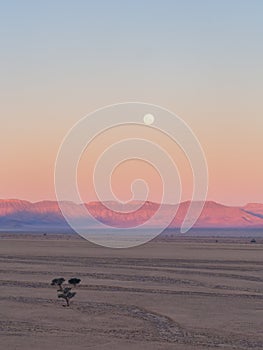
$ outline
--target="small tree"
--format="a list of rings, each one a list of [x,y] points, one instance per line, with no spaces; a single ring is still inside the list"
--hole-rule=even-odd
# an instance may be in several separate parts
[[[58,294],[58,298],[61,298],[65,300],[66,301],[66,305],[64,306],[69,306],[70,304],[70,299],[72,299],[76,294],[76,292],[71,292],[72,288],[68,286],[63,286],[63,284],[65,281],[65,279],[63,278],[56,278],[52,280],[51,285],[59,286],[59,289],[57,290]],[[79,284],[81,280],[77,278],[72,278],[67,282],[75,287],[78,283]]]
[[[63,278],[56,278],[52,280],[51,285],[54,285],[59,287],[59,290],[57,291],[61,291],[63,290],[62,286],[65,281],[65,279]]]
[[[68,280],[68,282],[69,284],[74,286],[75,288],[81,281],[81,279],[77,278],[72,278]]]

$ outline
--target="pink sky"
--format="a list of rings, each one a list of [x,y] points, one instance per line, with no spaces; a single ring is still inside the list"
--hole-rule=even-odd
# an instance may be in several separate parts
[[[234,133],[225,127],[231,127],[231,122],[220,123],[212,121],[206,125],[198,125],[196,132],[203,146],[207,160],[209,172],[209,186],[208,199],[215,200],[223,203],[243,205],[248,202],[262,202],[262,188],[263,168],[259,160],[262,149],[260,145],[261,141],[258,128],[254,125],[248,125],[246,132],[244,123],[240,123],[238,130]],[[51,125],[47,125],[39,118],[39,124],[31,125],[28,117],[27,127],[25,121],[19,124],[25,126],[21,129],[18,124],[6,134],[1,129],[2,139],[6,147],[1,149],[2,168],[1,173],[1,198],[19,198],[34,201],[45,199],[55,199],[53,173],[56,156],[60,142],[70,125],[70,121],[64,124],[58,123]],[[132,180],[143,177],[150,186],[150,193],[149,200],[159,201],[161,197],[161,179],[152,167],[140,161],[129,161],[118,167],[113,174],[112,183],[115,194],[123,200],[127,200],[131,194],[130,185]],[[101,151],[115,140],[119,140],[125,133],[121,132],[117,135],[111,132],[100,136],[88,148],[84,154],[80,163],[78,175],[80,190],[83,199],[87,201],[96,199],[92,184],[92,173],[94,164]],[[142,137],[146,136],[154,142],[158,142],[163,147],[172,155],[179,168],[182,182],[183,200],[191,199],[192,187],[192,179],[191,170],[185,156],[173,142],[167,138],[160,138],[157,133],[146,133],[142,127],[139,133],[137,129],[136,135]],[[13,133],[14,137],[10,137]]]

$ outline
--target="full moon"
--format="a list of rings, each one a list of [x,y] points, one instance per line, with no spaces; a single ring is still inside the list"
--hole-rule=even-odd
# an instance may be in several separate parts
[[[143,122],[144,120],[144,124],[149,125],[153,124],[155,119],[153,115],[151,114],[146,114],[145,116],[144,114]]]

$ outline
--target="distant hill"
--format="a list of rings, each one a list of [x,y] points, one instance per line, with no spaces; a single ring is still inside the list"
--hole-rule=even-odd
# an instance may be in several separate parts
[[[35,230],[70,229],[60,210],[59,204],[55,201],[45,201],[33,203],[26,201],[14,199],[2,199],[0,202],[0,230],[10,231],[29,230]],[[115,227],[130,227],[141,224],[153,216],[160,206],[158,203],[148,202],[133,202],[125,206],[114,202],[109,203],[93,202],[86,204],[76,204],[72,202],[63,202],[63,207],[71,217],[77,220],[83,220],[86,214],[86,208],[97,219],[102,222]],[[252,203],[242,207],[224,205],[208,200],[205,204],[202,212],[194,227],[199,228],[263,228],[263,204]],[[175,216],[169,227],[174,228],[180,227],[186,215],[190,202],[183,202],[178,205],[171,205],[167,204],[162,207],[161,215],[161,219],[153,221],[153,227],[162,227],[162,219],[168,216]],[[110,203],[113,210],[106,208]],[[124,210],[130,213],[120,212]]]

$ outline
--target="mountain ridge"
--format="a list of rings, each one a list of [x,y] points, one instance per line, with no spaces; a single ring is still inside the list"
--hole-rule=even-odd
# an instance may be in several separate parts
[[[159,203],[152,202],[148,201],[144,202],[136,201],[126,204],[121,204],[117,202],[107,201],[103,202],[95,201],[88,203],[77,204],[70,201],[65,201],[59,202],[50,200],[46,200],[35,202],[17,199],[0,199],[0,230],[20,230],[31,228],[46,229],[55,227],[63,229],[69,227],[61,212],[60,204],[68,215],[75,220],[83,220],[86,216],[86,209],[95,218],[103,223],[113,227],[133,227],[141,224],[153,218],[152,223],[153,227],[162,227],[162,220],[175,216],[168,228],[177,228],[181,227],[191,202],[185,201],[178,204],[163,204],[161,208]],[[203,209],[199,217],[194,226],[196,228],[263,228],[263,204],[259,203],[249,203],[243,206],[231,206],[212,201],[205,201]],[[154,214],[160,208],[161,214],[161,218],[155,219]]]

